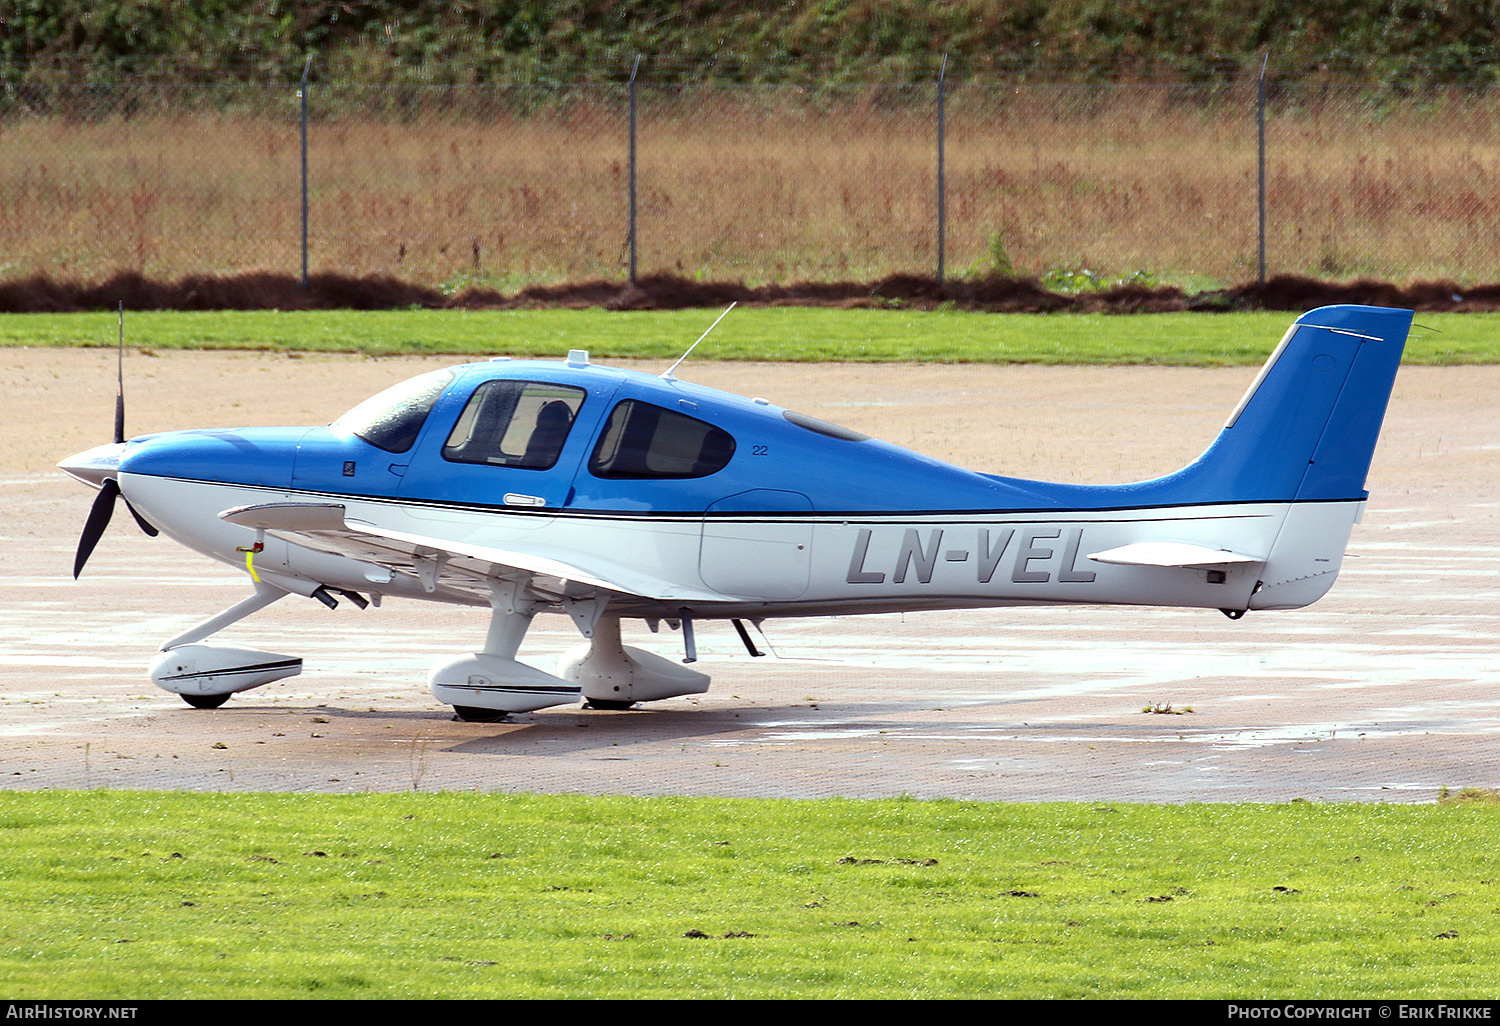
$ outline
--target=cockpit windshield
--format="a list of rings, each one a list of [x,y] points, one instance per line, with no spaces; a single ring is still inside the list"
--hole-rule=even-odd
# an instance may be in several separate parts
[[[336,421],[333,426],[350,432],[371,444],[392,453],[404,453],[410,450],[435,402],[454,378],[450,370],[436,370],[408,380],[391,387],[362,402]]]

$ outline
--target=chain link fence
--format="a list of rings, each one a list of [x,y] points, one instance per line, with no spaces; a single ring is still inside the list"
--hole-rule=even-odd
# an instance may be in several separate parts
[[[582,86],[362,86],[313,82],[306,126],[308,262],[313,270],[388,275],[449,289],[627,277],[633,251],[637,272],[762,284],[939,274],[957,277],[994,273],[1033,276],[1062,289],[1124,279],[1207,288],[1252,280],[1259,274],[1261,202],[1268,273],[1492,281],[1500,277],[1500,107],[1492,90],[1456,87],[1408,97],[1362,87],[1275,85],[1264,96],[1264,190],[1262,195],[1257,85],[1048,85],[949,80],[942,88],[943,130],[939,136],[939,87],[634,85]],[[135,82],[111,86],[20,86],[0,95],[0,280],[39,274],[90,281],[126,269],[161,278],[259,269],[296,274],[302,262],[302,124],[296,87]]]

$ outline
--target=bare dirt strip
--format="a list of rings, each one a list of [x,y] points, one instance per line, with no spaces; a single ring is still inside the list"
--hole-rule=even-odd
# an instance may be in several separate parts
[[[13,788],[82,787],[360,792],[440,789],[764,796],[949,796],[964,799],[1158,801],[1292,800],[1431,801],[1440,787],[1500,786],[1500,367],[1403,368],[1370,480],[1371,502],[1334,592],[1311,609],[1227,619],[1217,612],[1064,607],[767,622],[773,656],[751,660],[727,625],[704,624],[698,640],[712,691],[622,714],[553,708],[493,726],[458,722],[426,693],[425,670],[440,656],[473,649],[483,636],[484,613],[395,601],[364,611],[289,598],[220,637],[306,657],[306,674],[238,696],[217,712],[196,711],[149,685],[144,670],[159,642],[247,594],[245,575],[138,532],[122,511],[79,583],[69,577],[73,550],[92,494],[51,468],[58,458],[108,439],[112,421],[114,355],[107,351],[0,349],[0,414],[7,450],[0,467],[0,782]],[[1202,450],[1256,371],[1252,369],[841,366],[694,363],[678,375],[775,401],[983,471],[1075,481],[1125,481],[1172,470]],[[366,395],[440,360],[172,352],[125,359],[131,433],[194,426],[326,422]],[[578,639],[566,617],[540,617],[521,654],[542,665]],[[679,657],[680,637],[626,624],[627,641]]]
[[[0,313],[62,313],[123,308],[134,310],[292,310],[438,308],[484,309],[601,307],[612,310],[657,310],[721,307],[727,304],[930,309],[945,304],[956,308],[997,312],[1101,312],[1122,313],[1266,309],[1299,312],[1325,305],[1351,303],[1445,312],[1486,312],[1500,310],[1500,284],[1462,285],[1447,280],[1399,285],[1382,281],[1326,282],[1293,274],[1223,289],[1190,294],[1174,286],[1119,285],[1074,293],[1051,292],[1034,279],[1002,277],[939,280],[927,275],[894,275],[871,281],[806,282],[752,286],[733,281],[700,281],[664,273],[646,275],[633,282],[600,280],[532,286],[507,295],[490,288],[468,288],[453,294],[385,275],[312,274],[305,284],[298,276],[259,271],[222,275],[198,274],[165,281],[126,271],[92,283],[40,275],[0,282]]]

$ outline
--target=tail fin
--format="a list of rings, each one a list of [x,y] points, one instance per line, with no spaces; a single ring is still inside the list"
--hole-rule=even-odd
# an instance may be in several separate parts
[[[1159,482],[1179,501],[1197,502],[1357,500],[1365,498],[1365,480],[1412,319],[1410,310],[1355,306],[1329,306],[1305,313],[1293,324],[1213,443],[1193,464]]]

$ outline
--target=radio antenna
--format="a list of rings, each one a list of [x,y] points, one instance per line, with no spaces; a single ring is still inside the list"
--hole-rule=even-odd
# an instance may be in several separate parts
[[[733,301],[730,305],[674,364],[659,376],[662,380],[669,381],[677,380],[673,373],[676,369],[717,325],[737,305],[737,301]]]

